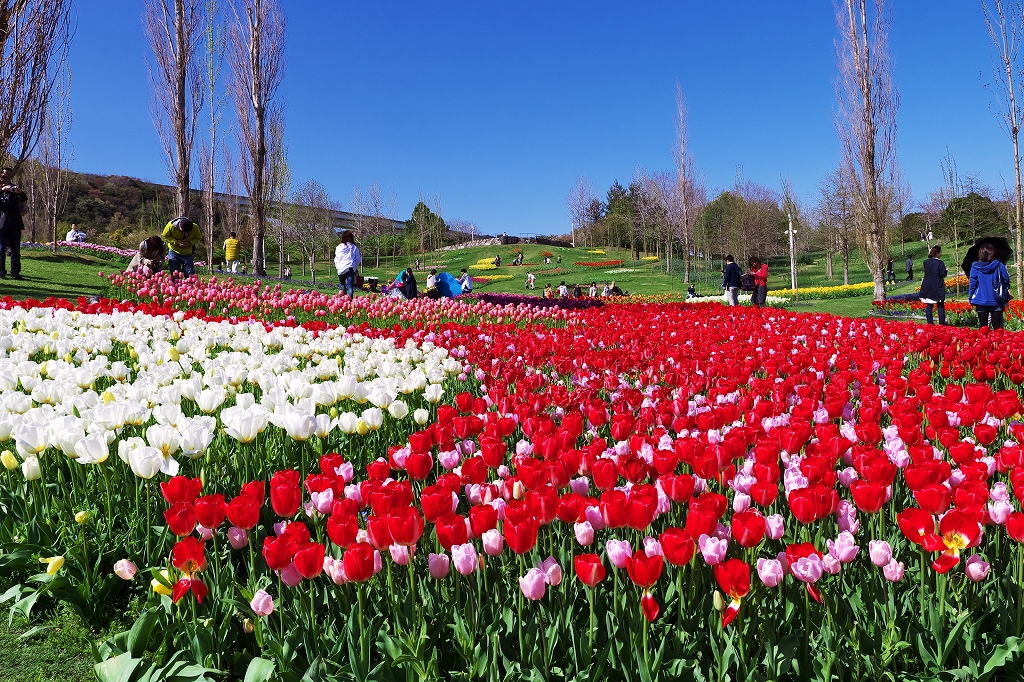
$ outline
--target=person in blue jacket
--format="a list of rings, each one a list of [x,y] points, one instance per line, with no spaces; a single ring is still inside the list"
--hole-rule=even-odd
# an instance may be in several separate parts
[[[733,306],[738,305],[738,295],[741,284],[740,279],[742,274],[732,255],[726,255],[726,266],[723,277],[723,282],[722,286],[726,294],[728,305]]]
[[[980,327],[991,326],[992,329],[1003,329],[1003,311],[1009,298],[1000,301],[997,291],[1009,292],[1009,277],[1005,264],[995,259],[995,247],[987,242],[980,247],[977,260],[971,266],[969,282],[969,301],[976,309]]]

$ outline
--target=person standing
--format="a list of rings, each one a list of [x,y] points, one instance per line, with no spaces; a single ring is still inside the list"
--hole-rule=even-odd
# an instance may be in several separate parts
[[[913,262],[912,258],[908,256],[908,257],[905,263],[905,267],[907,274],[906,281],[913,281]]]
[[[740,268],[735,262],[734,258],[731,254],[726,256],[726,267],[723,274],[723,282],[722,286],[725,292],[728,306],[738,306],[738,297],[741,284],[740,280],[742,275]]]
[[[14,173],[12,168],[5,167],[0,170],[0,215],[3,222],[0,226],[0,279],[5,279],[7,275],[6,262],[6,253],[10,251],[11,261],[11,277],[16,280],[22,280],[20,251],[21,235],[24,227],[22,217],[21,206],[28,198],[26,193],[17,185],[13,181]]]
[[[987,241],[979,248],[978,260],[971,264],[969,283],[969,301],[975,308],[979,321],[979,327],[989,326],[993,329],[1003,329],[1003,311],[1009,300],[1009,276],[1004,264],[995,259],[995,247]]]
[[[946,317],[944,303],[946,295],[945,279],[948,274],[947,269],[941,258],[942,251],[941,246],[937,245],[930,249],[928,256],[924,263],[924,275],[920,291],[920,300],[927,305],[925,311],[927,324],[934,324],[933,317],[933,308],[937,307],[939,324],[946,325]]]
[[[401,293],[408,300],[416,299],[418,295],[417,282],[413,273],[412,268],[407,268],[403,274],[403,278],[398,288]]]
[[[526,279],[526,289],[533,290],[536,288],[535,282],[536,276],[532,273],[528,273]]]
[[[168,269],[171,274],[180,273],[187,277],[194,274],[194,249],[202,240],[202,236],[199,226],[184,215],[166,223],[161,236],[169,248],[167,260]]]
[[[889,258],[887,266],[887,282],[894,284],[896,283],[894,268],[894,258]]]
[[[354,242],[354,235],[350,230],[346,230],[341,233],[340,242],[336,248],[334,262],[338,276],[342,293],[351,299],[354,295],[354,288],[355,278],[361,263],[361,255]]]
[[[461,293],[465,294],[472,293],[472,278],[468,273],[466,268],[462,268],[460,275],[456,280],[461,285]]]
[[[598,294],[598,289],[595,281],[592,281],[589,290],[589,298],[597,298]]]
[[[568,298],[568,289],[563,279],[558,287],[558,298]]]
[[[224,241],[225,258],[228,272],[233,273],[237,272],[238,264],[239,242],[235,232],[230,232],[229,237]]]
[[[748,274],[752,276],[754,280],[754,289],[751,296],[751,303],[756,307],[760,308],[765,305],[767,297],[767,289],[768,265],[755,256],[751,256],[748,260],[749,270]]]

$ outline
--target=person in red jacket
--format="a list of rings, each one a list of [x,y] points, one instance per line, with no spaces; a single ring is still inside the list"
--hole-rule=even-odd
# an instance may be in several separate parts
[[[768,265],[755,256],[751,256],[748,261],[749,269],[749,274],[754,278],[755,289],[752,293],[751,298],[751,303],[756,307],[763,307],[766,301],[767,291]]]

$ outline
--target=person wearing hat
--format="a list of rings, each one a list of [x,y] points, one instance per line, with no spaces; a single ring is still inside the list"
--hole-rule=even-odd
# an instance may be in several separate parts
[[[199,227],[187,217],[182,216],[168,222],[163,229],[162,236],[168,247],[167,263],[168,269],[172,275],[177,272],[189,276],[194,275],[194,248],[202,242],[202,234]]]

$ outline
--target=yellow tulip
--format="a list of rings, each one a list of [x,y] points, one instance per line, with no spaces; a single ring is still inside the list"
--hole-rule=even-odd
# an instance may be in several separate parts
[[[91,520],[91,516],[90,512],[86,511],[80,511],[75,514],[75,519],[76,523],[81,524],[86,524]]]
[[[13,453],[9,450],[4,450],[0,455],[0,461],[8,471],[18,468],[19,462]]]
[[[117,399],[112,392],[108,389],[103,392],[100,396],[104,404],[109,404]]]
[[[56,574],[61,569],[64,564],[65,560],[63,556],[54,556],[56,557],[39,558],[40,563],[44,563],[47,564],[46,573],[52,576]]]
[[[359,418],[357,422],[356,431],[359,435],[363,436],[367,434],[369,430],[369,426],[363,418]]]
[[[158,594],[170,596],[173,594],[172,588],[164,584],[164,582],[170,583],[171,580],[167,569],[164,569],[159,572],[161,577],[165,580],[163,582],[154,577],[151,581],[151,586],[154,592]]]

